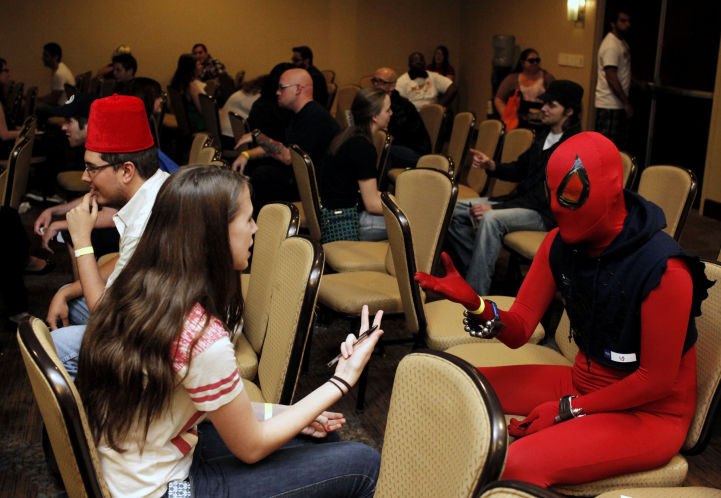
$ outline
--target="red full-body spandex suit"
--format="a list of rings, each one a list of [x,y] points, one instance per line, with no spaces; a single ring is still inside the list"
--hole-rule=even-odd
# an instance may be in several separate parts
[[[659,284],[641,301],[639,362],[635,370],[613,368],[584,353],[582,344],[573,366],[526,365],[480,368],[495,389],[505,413],[527,415],[526,420],[511,420],[508,433],[519,438],[510,445],[503,478],[522,480],[546,487],[559,483],[579,483],[662,466],[679,450],[685,439],[696,405],[696,348],[692,345],[684,348],[692,307],[693,285],[692,272],[684,258],[668,258]],[[577,135],[564,142],[549,159],[547,174],[551,207],[559,226],[545,238],[511,309],[499,315],[505,327],[497,338],[513,349],[525,344],[558,289],[549,261],[553,241],[558,235],[567,244],[577,244],[591,257],[601,255],[621,232],[628,214],[621,185],[622,171],[620,156],[612,143],[600,135],[592,132]],[[423,287],[435,290],[477,312],[483,303],[455,271],[449,257],[443,254],[447,275],[441,279],[422,274],[416,277]],[[558,423],[553,420],[559,413],[559,398],[574,394],[573,409],[580,408],[585,415]],[[586,179],[568,178],[578,157],[583,161]],[[494,316],[489,305],[480,314],[484,322]],[[559,202],[560,198],[572,200],[569,208]],[[602,313],[615,313],[612,308]]]

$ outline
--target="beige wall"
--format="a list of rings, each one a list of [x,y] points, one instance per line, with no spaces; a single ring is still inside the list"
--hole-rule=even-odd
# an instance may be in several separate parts
[[[314,50],[315,62],[320,69],[335,69],[339,84],[353,83],[380,65],[392,65],[401,73],[407,69],[407,55],[414,50],[421,50],[428,58],[436,45],[442,43],[448,46],[455,63],[460,49],[461,0],[448,0],[440,10],[435,0],[399,0],[392,2],[373,0],[262,0],[208,0],[203,3],[161,0],[150,2],[135,0],[90,3],[78,0],[55,1],[39,0],[34,2],[17,2],[12,9],[4,9],[0,21],[0,45],[4,52],[0,56],[8,59],[13,79],[40,86],[42,91],[49,90],[49,70],[43,67],[40,58],[43,43],[57,41],[65,51],[63,59],[75,74],[88,70],[95,70],[109,61],[113,47],[122,43],[130,45],[139,63],[138,74],[155,78],[165,85],[170,81],[180,53],[189,52],[195,42],[205,42],[212,55],[225,62],[231,75],[243,68],[249,77],[268,72],[275,63],[290,60],[292,45],[307,44]]]
[[[514,35],[518,47],[522,50],[531,46],[540,52],[542,67],[553,74],[557,79],[569,79],[577,82],[584,87],[584,129],[590,129],[590,107],[595,80],[592,76],[594,47],[596,36],[596,0],[587,0],[587,7],[585,27],[578,27],[566,19],[566,2],[562,0],[539,2],[535,0],[515,0],[511,2],[464,0],[462,8],[462,20],[461,27],[462,39],[460,85],[466,89],[460,107],[474,110],[479,117],[486,116],[487,102],[492,97],[490,77],[492,56],[492,37],[497,34]],[[558,53],[581,54],[584,58],[584,66],[580,68],[559,66]]]

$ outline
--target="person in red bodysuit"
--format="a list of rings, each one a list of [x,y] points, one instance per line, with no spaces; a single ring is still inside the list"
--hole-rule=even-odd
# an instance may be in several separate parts
[[[559,226],[546,236],[509,312],[498,311],[474,293],[456,271],[448,255],[442,254],[447,276],[440,279],[420,272],[415,277],[423,288],[434,290],[467,307],[472,324],[493,321],[494,315],[505,327],[490,324],[486,331],[513,349],[525,344],[556,293],[559,289],[571,322],[573,336],[580,349],[573,366],[523,365],[479,369],[494,387],[505,413],[528,415],[524,420],[511,420],[507,430],[518,439],[510,445],[503,478],[522,480],[546,487],[559,483],[579,483],[662,466],[681,448],[696,406],[696,331],[694,322],[709,285],[699,259],[687,257],[673,240],[661,231],[666,222],[660,209],[632,192],[623,192],[621,158],[613,143],[596,132],[585,132],[570,138],[553,153],[546,168],[551,209]]]

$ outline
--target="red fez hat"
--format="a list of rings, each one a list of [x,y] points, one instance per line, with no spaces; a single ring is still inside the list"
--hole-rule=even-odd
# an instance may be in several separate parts
[[[147,149],[155,145],[150,129],[143,101],[139,97],[115,95],[95,100],[91,105],[88,121],[85,148],[92,151],[103,153],[118,153],[135,152]]]

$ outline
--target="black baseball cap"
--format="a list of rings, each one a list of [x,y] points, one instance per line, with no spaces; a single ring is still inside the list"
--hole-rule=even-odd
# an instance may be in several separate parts
[[[85,93],[76,93],[67,100],[64,105],[53,108],[51,112],[51,115],[67,118],[80,117],[88,118],[92,102],[98,98],[97,96]]]
[[[584,91],[582,87],[578,83],[568,80],[554,80],[549,85],[545,92],[538,97],[543,103],[547,102],[556,101],[564,107],[578,107],[581,103]]]

